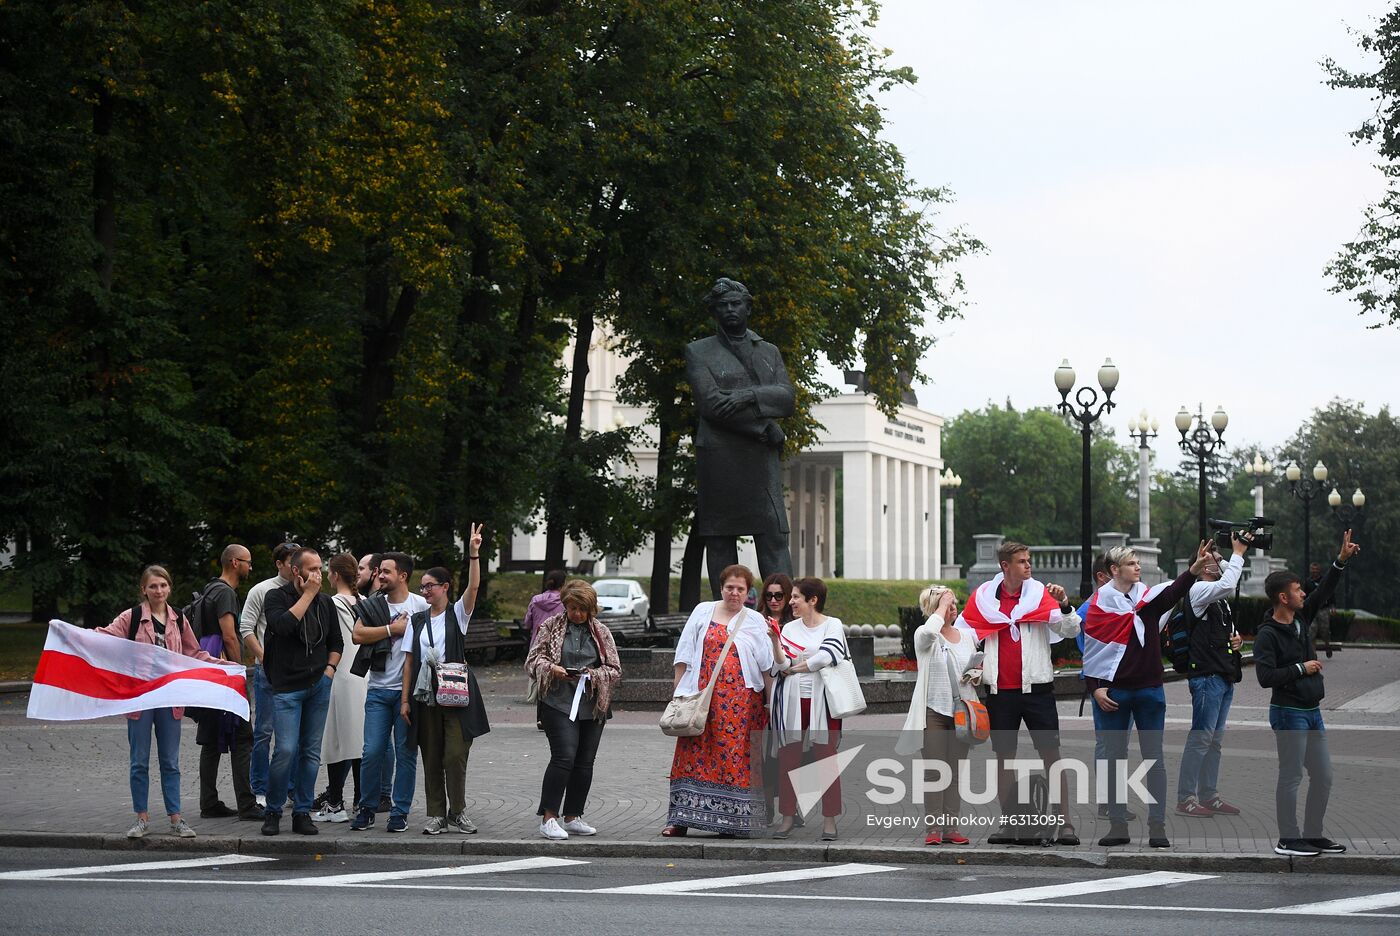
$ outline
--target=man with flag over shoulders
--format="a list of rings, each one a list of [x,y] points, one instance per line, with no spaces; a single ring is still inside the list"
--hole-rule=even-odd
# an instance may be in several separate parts
[[[1129,844],[1125,798],[1118,793],[1118,772],[1126,761],[1129,730],[1137,725],[1141,757],[1150,764],[1146,777],[1147,789],[1153,801],[1148,806],[1149,847],[1170,847],[1165,829],[1166,773],[1163,751],[1163,733],[1166,709],[1160,634],[1174,605],[1185,597],[1211,557],[1210,542],[1202,541],[1191,567],[1174,581],[1149,588],[1141,582],[1141,564],[1133,548],[1117,546],[1106,553],[1110,580],[1098,589],[1089,604],[1085,618],[1084,677],[1099,711],[1096,732],[1101,733],[1107,769],[1110,829],[1097,843],[1103,847]]]
[[[1060,758],[1058,717],[1053,690],[1054,676],[1050,644],[1079,633],[1080,621],[1061,586],[1043,584],[1032,577],[1029,547],[1019,542],[1006,542],[997,550],[1001,573],[975,590],[956,625],[973,633],[982,644],[984,655],[982,683],[988,687],[987,707],[998,770],[998,796],[1002,812],[1002,825],[988,840],[989,844],[1012,844],[1018,837],[1008,824],[1016,775],[1004,763],[1015,756],[1020,725],[1024,722],[1036,750],[1047,769]],[[1062,810],[1068,801],[1068,778],[1062,773],[1059,801],[1061,823],[1057,842],[1066,845],[1079,845],[1079,838]]]

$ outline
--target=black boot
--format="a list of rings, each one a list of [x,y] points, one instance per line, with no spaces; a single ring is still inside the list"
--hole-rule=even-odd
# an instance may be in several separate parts
[[[1111,822],[1108,833],[1098,841],[1098,845],[1107,847],[1124,845],[1129,844],[1130,838],[1127,823]]]
[[[295,834],[306,835],[318,835],[319,831],[308,813],[293,813],[292,818],[292,830]]]

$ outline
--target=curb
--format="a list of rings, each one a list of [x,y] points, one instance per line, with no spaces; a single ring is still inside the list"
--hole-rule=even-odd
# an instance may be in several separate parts
[[[1339,855],[1305,860],[1259,854],[1076,852],[1056,849],[1014,850],[978,848],[936,849],[911,846],[778,844],[709,841],[675,842],[600,842],[554,843],[539,841],[473,839],[407,843],[372,839],[318,839],[296,836],[260,837],[210,836],[192,840],[155,835],[142,840],[130,840],[120,833],[0,832],[0,847],[169,852],[212,852],[267,855],[391,855],[405,857],[452,855],[529,857],[566,854],[576,857],[839,863],[854,862],[929,866],[1074,867],[1117,870],[1265,873],[1296,872],[1366,875],[1400,875],[1400,855]]]

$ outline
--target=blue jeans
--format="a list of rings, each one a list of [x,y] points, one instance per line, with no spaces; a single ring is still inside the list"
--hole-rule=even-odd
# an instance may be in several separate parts
[[[265,796],[267,791],[269,767],[274,728],[274,717],[273,692],[260,663],[251,666],[254,708],[253,737],[250,772],[251,787],[256,796]]]
[[[1189,684],[1192,700],[1192,722],[1183,753],[1179,772],[1177,801],[1182,802],[1193,795],[1203,804],[1216,798],[1223,735],[1234,692],[1234,684],[1219,675],[1213,674],[1189,678]]]
[[[330,700],[332,678],[322,675],[312,687],[274,694],[275,747],[270,767],[267,794],[267,814],[280,817],[287,798],[289,782],[292,787],[293,813],[310,813],[314,797],[314,786],[319,769],[322,738]]]
[[[390,747],[385,742],[392,740],[394,767],[391,816],[407,816],[410,810],[416,782],[416,752],[407,745],[409,725],[400,715],[402,697],[400,689],[369,688],[367,692],[364,723],[365,739],[361,767],[361,809],[375,810],[379,802],[382,772],[388,768]]]
[[[1164,689],[1160,686],[1133,689],[1109,688],[1108,695],[1119,707],[1113,712],[1099,712],[1100,734],[1103,738],[1107,772],[1109,799],[1109,817],[1112,822],[1126,823],[1127,804],[1117,795],[1119,761],[1126,760],[1131,726],[1137,725],[1140,751],[1142,759],[1153,761],[1146,775],[1147,791],[1155,802],[1148,805],[1148,820],[1151,825],[1165,823],[1166,773],[1163,752],[1163,733],[1166,707]]]
[[[127,719],[128,736],[130,748],[130,785],[134,812],[148,813],[150,748],[153,728],[157,746],[163,798],[167,814],[172,816],[181,813],[179,754],[181,730],[181,722],[175,719],[170,708],[141,711],[139,719]]]
[[[1309,786],[1305,807],[1302,838],[1322,838],[1324,818],[1330,795],[1333,773],[1320,709],[1300,710],[1271,705],[1269,711],[1269,721],[1274,733],[1279,760],[1276,794],[1276,815],[1281,839],[1299,838],[1297,811],[1297,796],[1304,768],[1308,771]]]

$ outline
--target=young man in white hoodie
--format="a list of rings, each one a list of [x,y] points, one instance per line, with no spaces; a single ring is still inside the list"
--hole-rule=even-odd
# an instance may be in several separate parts
[[[957,623],[981,639],[984,656],[982,683],[988,687],[987,707],[998,770],[998,794],[1003,816],[1002,826],[988,839],[989,844],[1014,844],[1019,838],[1006,823],[1012,810],[1015,775],[1004,763],[1015,757],[1021,724],[1029,730],[1033,745],[1047,769],[1060,759],[1058,714],[1053,690],[1054,675],[1050,644],[1079,634],[1080,620],[1061,585],[1046,585],[1033,578],[1029,547],[1019,542],[1006,542],[997,550],[1001,573],[975,590]],[[1078,846],[1079,837],[1063,810],[1069,799],[1068,777],[1062,773],[1059,793],[1060,821],[1058,843]]]

